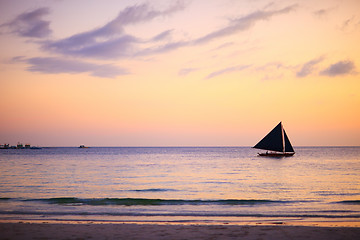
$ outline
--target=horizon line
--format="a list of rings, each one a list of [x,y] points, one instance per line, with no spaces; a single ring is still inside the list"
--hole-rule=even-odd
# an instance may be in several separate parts
[[[133,146],[135,145],[129,146],[100,146],[92,145],[94,146],[88,145],[84,145],[88,148],[116,148],[162,148],[160,147],[167,148],[230,148],[234,147],[249,148],[253,148],[253,146],[249,146],[231,145],[225,145],[219,146],[221,145],[198,146],[194,145],[174,146],[175,145],[169,146]],[[310,145],[301,145],[297,146],[292,146],[296,148],[317,147],[360,147],[360,145]],[[81,146],[68,145],[70,146],[44,146],[36,145],[37,148],[38,147],[42,147],[46,148],[57,147],[70,147],[78,148]],[[35,145],[31,145],[34,146],[36,146]]]

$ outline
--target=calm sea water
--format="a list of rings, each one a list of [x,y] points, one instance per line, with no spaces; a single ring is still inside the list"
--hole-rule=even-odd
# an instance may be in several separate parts
[[[266,158],[256,156],[257,150],[246,147],[198,147],[110,148],[94,148],[85,149],[69,148],[18,149],[0,150],[0,219],[73,220],[129,221],[202,222],[228,222],[233,223],[260,219],[283,220],[323,219],[345,221],[345,220],[360,221],[360,147],[301,147],[295,149],[296,153],[293,157],[283,158]]]

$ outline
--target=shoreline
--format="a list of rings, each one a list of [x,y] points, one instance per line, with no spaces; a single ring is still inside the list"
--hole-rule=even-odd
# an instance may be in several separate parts
[[[196,221],[192,220],[173,220],[175,221],[167,220],[107,220],[85,219],[0,219],[0,224],[12,223],[13,224],[71,224],[75,225],[84,224],[115,224],[113,225],[122,224],[149,225],[190,225],[213,226],[223,225],[226,226],[283,226],[306,227],[322,227],[335,228],[339,227],[354,228],[360,228],[360,221],[356,220],[349,220],[345,221],[339,220],[327,220],[305,219],[298,220],[292,219],[293,220],[287,219],[244,219],[236,221],[210,221],[200,220]]]
[[[245,223],[240,225],[224,224],[199,224],[165,223],[161,224],[149,223],[131,223],[117,222],[117,223],[85,221],[38,221],[34,222],[30,221],[8,220],[0,220],[0,239],[77,239],[147,239],[151,240],[164,239],[200,239],[276,239],[280,240],[285,239],[322,239],[326,240],[337,239],[357,239],[360,234],[360,227],[348,227],[338,226],[334,227],[324,226],[306,226],[292,225],[288,222],[281,224],[275,223],[251,225]]]

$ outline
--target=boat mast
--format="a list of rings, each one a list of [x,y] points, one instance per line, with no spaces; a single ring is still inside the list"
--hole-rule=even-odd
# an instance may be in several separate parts
[[[281,126],[282,141],[283,153],[285,153],[285,144],[284,131],[283,127],[282,122],[280,122]]]

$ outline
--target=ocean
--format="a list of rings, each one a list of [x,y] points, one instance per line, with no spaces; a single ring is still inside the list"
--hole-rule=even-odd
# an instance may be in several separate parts
[[[258,150],[247,147],[106,147],[76,148],[55,147],[38,149],[0,149],[0,220],[84,221],[189,223],[206,223],[211,224],[224,223],[235,224],[245,222],[270,221],[304,221],[308,220],[323,221],[360,221],[360,147],[295,147],[296,154],[292,157],[278,158],[257,157]]]

